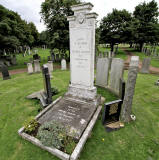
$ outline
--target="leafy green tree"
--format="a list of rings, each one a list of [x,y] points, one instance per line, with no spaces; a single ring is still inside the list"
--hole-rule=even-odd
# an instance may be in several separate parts
[[[67,20],[67,16],[71,16],[73,13],[71,9],[71,6],[75,4],[79,3],[79,0],[46,0],[46,1],[42,3],[41,10],[42,19],[43,19],[47,27],[49,33],[50,39],[50,43],[51,49],[57,48],[61,52],[65,52],[69,47],[69,24]]]
[[[8,48],[11,52],[19,46],[27,46],[27,45],[31,46],[35,45],[35,42],[38,41],[38,31],[37,31],[35,26],[33,23],[29,23],[29,24],[25,21],[21,19],[21,17],[16,13],[12,11],[7,9],[1,5],[0,6],[0,45],[0,54],[3,54],[4,49],[8,50]]]
[[[136,35],[135,42],[139,44],[140,46],[140,50],[141,50],[144,43],[154,43],[159,41],[159,32],[158,17],[159,15],[157,2],[156,2],[153,0],[152,1],[148,3],[144,2],[135,7],[135,10],[133,14],[134,16],[138,21],[139,22],[137,26],[136,24]]]
[[[132,34],[131,28],[132,18],[131,14],[127,11],[124,9],[125,10],[121,10],[113,9],[113,12],[108,14],[108,15],[101,20],[100,27],[100,42],[103,43],[110,43],[111,49],[112,52],[114,48],[114,45],[117,43],[125,42],[128,41],[128,37],[127,33],[130,34]]]

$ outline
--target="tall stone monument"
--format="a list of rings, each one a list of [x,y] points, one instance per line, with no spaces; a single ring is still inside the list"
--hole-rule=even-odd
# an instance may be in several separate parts
[[[85,99],[85,98],[89,99],[94,100],[97,94],[96,86],[95,88],[94,85],[94,68],[95,48],[95,26],[97,15],[96,13],[90,13],[90,9],[91,10],[93,6],[90,2],[85,4],[77,5],[72,7],[73,12],[74,10],[74,15],[69,17],[68,18],[69,23],[70,43],[70,57],[71,83],[68,90],[67,95],[70,95]]]

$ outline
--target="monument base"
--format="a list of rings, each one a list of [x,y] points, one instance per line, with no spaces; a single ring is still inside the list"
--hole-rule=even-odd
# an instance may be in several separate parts
[[[71,85],[70,85],[68,89],[68,92],[64,95],[68,96],[73,97],[77,99],[79,99],[77,98],[81,99],[85,101],[96,101],[97,99],[97,91],[96,87],[91,88],[93,89],[78,88]]]

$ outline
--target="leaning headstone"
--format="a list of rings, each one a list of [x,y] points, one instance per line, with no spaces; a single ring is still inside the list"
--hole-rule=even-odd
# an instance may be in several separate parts
[[[1,73],[2,71],[3,80],[11,79],[10,75],[9,74],[8,69],[6,65],[0,65]]]
[[[33,72],[33,68],[32,63],[27,63],[28,74],[32,74]]]
[[[131,60],[128,73],[128,78],[127,80],[125,94],[123,104],[122,114],[121,117],[122,121],[127,122],[131,121],[131,117],[130,117],[132,110],[132,103],[135,90],[135,86],[137,77],[139,62],[139,57],[137,56],[133,56],[132,55]]]
[[[40,66],[39,60],[34,60],[34,72],[37,73],[41,71]]]
[[[143,62],[142,63],[142,67],[140,72],[143,73],[149,73],[149,69],[151,60],[151,58],[144,58]]]
[[[110,76],[110,80],[109,89],[117,95],[119,95],[120,83],[120,79],[124,78],[123,77],[124,65],[124,61],[122,59],[118,58],[113,58],[112,60],[111,69]]]
[[[67,68],[66,61],[67,60],[63,59],[61,61],[61,70],[66,70]]]
[[[109,59],[107,58],[98,58],[97,63],[97,69],[96,80],[96,84],[97,86],[106,87],[108,84],[109,67]]]

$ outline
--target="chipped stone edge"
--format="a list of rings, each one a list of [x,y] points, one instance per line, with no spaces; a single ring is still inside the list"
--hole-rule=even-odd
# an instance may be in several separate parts
[[[24,127],[20,128],[18,131],[19,137],[20,135],[23,139],[27,140],[33,144],[39,147],[44,150],[45,150],[49,152],[53,155],[54,155],[63,160],[76,160],[78,159],[83,148],[92,130],[99,115],[101,111],[102,107],[103,106],[99,106],[93,116],[93,117],[90,122],[83,134],[75,148],[72,154],[70,155],[63,152],[55,148],[48,147],[43,145],[38,139],[25,133],[24,132]],[[53,106],[51,105],[55,105],[62,97],[60,97],[57,99],[51,104],[47,107],[34,118],[37,120],[44,114]]]
[[[85,143],[86,143],[86,141],[88,138],[92,130],[99,115],[101,111],[102,107],[103,106],[99,106],[96,111],[92,119],[84,132],[81,138],[73,152],[70,158],[70,160],[76,160],[78,159],[83,148]]]

